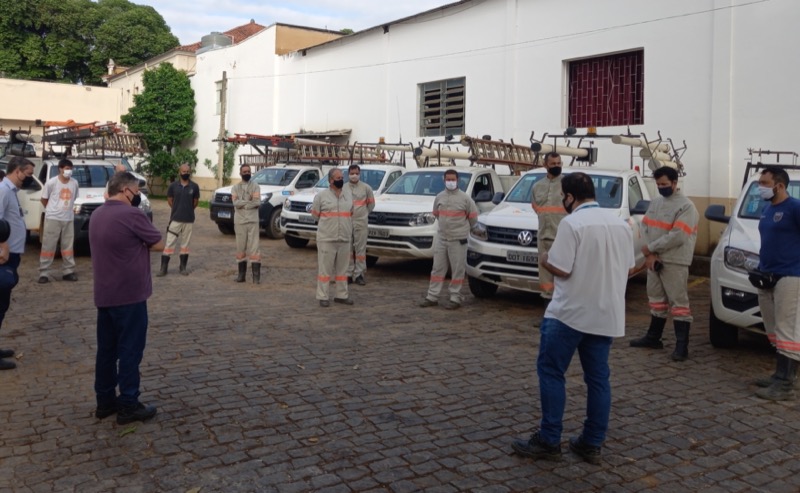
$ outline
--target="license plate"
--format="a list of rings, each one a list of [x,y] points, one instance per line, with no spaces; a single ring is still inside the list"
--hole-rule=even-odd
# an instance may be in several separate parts
[[[313,224],[316,222],[314,217],[310,215],[302,215],[298,216],[298,221],[301,223]]]
[[[534,264],[534,265],[538,263],[538,255],[534,253],[530,253],[521,251],[515,251],[511,250],[507,251],[506,258],[508,262],[516,263],[529,264]]]
[[[370,237],[383,238],[387,238],[391,235],[389,235],[389,230],[379,229],[369,228],[368,231],[368,236]]]
[[[226,219],[230,219],[232,217],[231,212],[232,211],[218,211],[218,218]]]

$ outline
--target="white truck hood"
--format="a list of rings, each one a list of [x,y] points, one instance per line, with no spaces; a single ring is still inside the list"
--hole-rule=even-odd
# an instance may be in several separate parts
[[[327,188],[312,188],[297,192],[289,197],[292,202],[305,203],[312,203],[316,195],[323,191]]]
[[[259,185],[261,193],[262,194],[273,192],[271,193],[280,192],[286,187],[281,186]],[[231,194],[232,190],[232,186],[227,186],[215,190],[215,194],[220,193],[224,193]]]
[[[728,246],[734,247],[746,251],[758,254],[760,250],[760,235],[758,229],[758,220],[754,219],[745,219],[732,217],[728,229]]]
[[[432,210],[435,197],[423,195],[409,195],[383,194],[376,198],[375,212],[406,213],[418,213],[431,212]]]
[[[531,204],[519,203],[502,202],[489,212],[484,213],[479,216],[479,221],[485,225],[492,226],[518,229],[524,226],[526,228],[534,231],[538,229],[538,218],[532,209]],[[524,218],[524,222],[520,221],[520,218]]]

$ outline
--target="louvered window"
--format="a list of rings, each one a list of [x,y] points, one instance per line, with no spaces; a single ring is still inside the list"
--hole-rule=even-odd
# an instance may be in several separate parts
[[[420,99],[420,130],[419,135],[423,137],[434,136],[463,135],[465,130],[465,77],[440,81],[424,83],[419,85]]]

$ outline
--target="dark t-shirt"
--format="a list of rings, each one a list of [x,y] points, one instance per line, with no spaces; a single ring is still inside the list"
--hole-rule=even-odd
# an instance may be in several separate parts
[[[173,201],[170,220],[179,222],[192,223],[195,221],[195,216],[193,204],[196,197],[199,201],[200,193],[199,186],[195,183],[191,181],[184,187],[179,180],[177,180],[169,186],[167,193],[167,197],[171,197]]]
[[[89,237],[94,278],[94,303],[98,308],[120,306],[139,303],[148,299],[152,293],[152,285],[149,247],[161,240],[161,234],[141,210],[119,200],[107,200],[104,204],[91,214],[89,228]]]
[[[800,276],[800,225],[800,200],[791,197],[776,205],[770,204],[763,210],[759,225],[759,232],[761,237],[760,258],[760,271],[787,276]]]

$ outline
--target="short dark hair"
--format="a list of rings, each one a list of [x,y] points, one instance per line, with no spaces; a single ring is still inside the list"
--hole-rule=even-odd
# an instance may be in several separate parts
[[[595,188],[590,176],[582,172],[574,172],[566,175],[562,180],[562,191],[564,195],[572,194],[576,201],[582,201],[595,198]]]
[[[772,176],[775,183],[780,183],[784,185],[784,187],[788,187],[790,179],[788,174],[785,169],[775,166],[769,166],[762,170],[761,174],[763,175],[768,173]]]
[[[357,164],[351,164],[348,169],[348,172],[355,170],[358,170],[360,174],[361,169],[359,165]]]
[[[61,169],[67,167],[73,167],[73,164],[70,160],[66,159],[61,159],[58,164],[58,168]]]
[[[124,188],[136,185],[138,186],[139,181],[134,175],[126,171],[124,172],[119,172],[113,175],[109,181],[108,186],[108,195],[113,196],[118,194],[124,190]]]
[[[552,158],[556,158],[560,157],[560,154],[554,151],[552,151],[547,153],[546,153],[544,157],[544,163],[546,164],[549,159]]]
[[[452,175],[458,178],[458,174],[455,170],[451,169],[447,169],[444,174],[444,175],[446,179],[447,175]]]
[[[244,169],[245,168],[251,169],[249,164],[244,164],[240,166],[240,175]]]
[[[29,166],[34,166],[34,163],[27,159],[23,157],[19,156],[15,156],[10,159],[6,171],[7,175],[12,173],[18,169],[24,169]]]
[[[668,166],[664,166],[657,169],[653,172],[653,176],[656,180],[662,177],[666,177],[672,182],[677,182],[679,177],[678,178],[678,173],[675,169]]]

